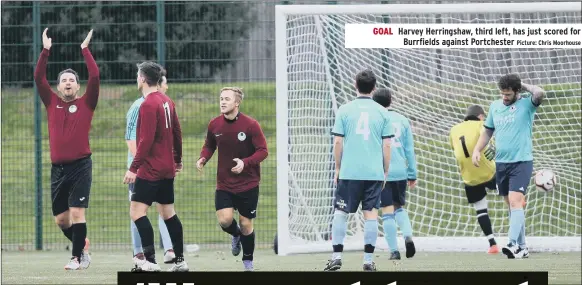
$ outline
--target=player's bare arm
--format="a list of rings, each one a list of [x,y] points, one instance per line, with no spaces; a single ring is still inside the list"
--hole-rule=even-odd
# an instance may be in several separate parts
[[[335,167],[335,171],[334,180],[337,185],[338,182],[339,174],[341,166],[341,160],[343,149],[343,137],[338,136],[334,136],[334,147]]]
[[[488,128],[484,128],[481,132],[479,139],[473,151],[472,157],[472,161],[475,166],[479,167],[479,162],[481,158],[481,152],[488,143],[493,135],[493,130]]]
[[[391,138],[384,138],[382,142],[383,154],[383,159],[384,175],[383,190],[388,176],[389,168],[390,164],[391,152]]]
[[[537,106],[541,105],[545,96],[545,91],[540,87],[535,85],[531,85],[523,83],[521,83],[522,90],[528,91],[528,92],[532,93],[532,102]]]

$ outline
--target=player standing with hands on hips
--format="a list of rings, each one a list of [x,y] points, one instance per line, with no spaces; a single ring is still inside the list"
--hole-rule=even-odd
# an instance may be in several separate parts
[[[174,180],[176,173],[182,170],[182,139],[180,123],[175,108],[174,102],[166,95],[158,91],[158,85],[165,74],[165,70],[158,64],[151,62],[144,62],[138,65],[137,80],[138,89],[145,98],[140,107],[138,115],[136,130],[136,153],[124,180],[125,184],[135,183],[131,194],[130,215],[138,230],[142,245],[145,260],[134,260],[136,270],[147,271],[157,271],[161,270],[155,259],[154,234],[152,226],[147,216],[147,209],[155,202],[159,204],[158,211],[164,220],[171,239],[175,255],[174,264],[169,271],[189,271],[188,264],[184,261],[183,250],[183,228],[174,208]]]
[[[355,85],[359,96],[354,100],[341,106],[337,112],[332,133],[334,137],[335,179],[337,187],[334,200],[335,211],[332,223],[332,238],[333,252],[332,259],[328,261],[324,271],[335,271],[340,269],[342,265],[341,255],[343,251],[343,244],[347,229],[347,219],[349,213],[356,213],[361,202],[365,220],[364,229],[364,250],[363,271],[377,271],[373,258],[378,232],[378,209],[382,191],[385,185],[389,169],[391,154],[391,138],[394,136],[387,110],[372,99],[372,93],[375,89],[377,79],[371,70],[365,70],[357,74]]]
[[[525,196],[533,170],[532,130],[535,113],[544,100],[544,90],[537,86],[522,83],[520,77],[514,74],[508,74],[500,78],[498,86],[501,91],[502,98],[492,102],[481,134],[472,155],[473,164],[478,167],[481,157],[481,152],[495,133],[496,140],[496,184],[499,194],[504,197],[510,208],[509,244],[501,249],[509,259],[529,257],[529,253],[525,245],[520,246],[518,242],[521,232],[525,230],[525,216],[523,207],[525,203]],[[530,92],[532,96],[521,96],[522,91]]]
[[[88,206],[92,179],[92,165],[89,135],[92,119],[98,102],[100,78],[98,67],[88,47],[94,30],[90,31],[81,45],[81,51],[87,67],[89,76],[85,94],[81,97],[77,96],[80,89],[78,73],[71,69],[65,69],[59,73],[57,89],[59,94],[53,92],[46,78],[46,68],[53,40],[47,36],[48,27],[42,34],[43,46],[34,74],[34,78],[42,101],[47,111],[50,150],[52,166],[51,171],[51,190],[52,210],[56,224],[60,227],[64,234],[72,243],[72,259],[64,266],[66,270],[88,269],[91,260],[88,251],[87,228],[85,214],[85,210]]]
[[[200,172],[204,166],[210,159],[217,148],[219,149],[217,171],[217,183],[215,195],[215,206],[217,218],[221,229],[232,236],[232,253],[235,257],[240,254],[242,244],[244,271],[253,271],[253,256],[255,244],[255,235],[253,227],[253,220],[256,216],[259,195],[260,173],[260,164],[268,155],[266,140],[259,123],[254,119],[238,111],[244,97],[242,89],[235,87],[224,87],[220,93],[220,109],[222,114],[210,121],[204,145],[197,163],[197,167]],[[235,208],[239,213],[240,228],[233,216]]]

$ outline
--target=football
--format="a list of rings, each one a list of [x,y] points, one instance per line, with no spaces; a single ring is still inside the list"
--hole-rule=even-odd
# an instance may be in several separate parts
[[[537,189],[541,191],[547,192],[552,191],[556,184],[556,177],[553,171],[551,170],[545,169],[537,172],[535,176],[535,184]]]

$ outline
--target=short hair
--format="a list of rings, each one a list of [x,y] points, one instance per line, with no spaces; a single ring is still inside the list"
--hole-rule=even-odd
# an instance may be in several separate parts
[[[381,88],[374,91],[373,96],[373,100],[385,108],[389,107],[391,104],[392,99],[392,95],[389,89],[385,88]]]
[[[473,105],[468,107],[466,112],[464,120],[466,121],[469,120],[479,120],[479,115],[485,115],[485,111],[484,110],[481,106],[477,105]]]
[[[164,78],[167,74],[167,72],[165,68],[162,68],[161,74],[160,78],[158,82],[158,85],[161,85],[163,82],[163,76]]]
[[[72,69],[69,68],[62,71],[58,74],[57,83],[57,84],[60,83],[61,79],[61,76],[66,73],[70,73],[74,75],[78,84],[79,82],[79,77],[77,72]]]
[[[520,77],[516,74],[508,74],[503,76],[499,79],[498,86],[500,90],[510,89],[515,92],[518,92],[521,88],[521,81]]]
[[[233,91],[241,103],[244,98],[244,94],[242,88],[238,87],[223,87],[220,91],[221,94],[224,91]]]
[[[376,78],[372,70],[368,69],[362,71],[356,75],[356,88],[360,94],[369,94],[372,92],[376,85]]]
[[[162,81],[160,81],[165,71],[163,67],[156,63],[147,61],[137,65],[138,71],[146,80],[146,83],[150,86],[156,86]]]

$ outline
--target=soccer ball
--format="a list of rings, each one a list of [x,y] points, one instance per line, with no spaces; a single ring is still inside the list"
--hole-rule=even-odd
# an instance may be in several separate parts
[[[535,176],[535,184],[537,189],[544,192],[548,192],[552,191],[557,182],[556,177],[552,170],[547,169],[543,169],[543,170],[538,171]]]

